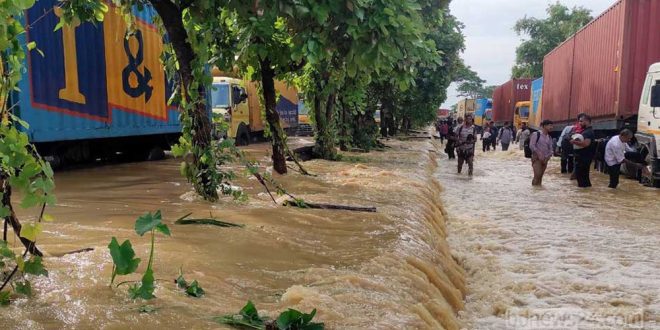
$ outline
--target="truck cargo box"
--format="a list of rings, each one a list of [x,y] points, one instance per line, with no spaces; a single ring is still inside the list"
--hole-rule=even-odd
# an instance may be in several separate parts
[[[544,77],[537,79],[532,82],[531,107],[529,117],[529,126],[534,129],[539,130],[542,116],[542,91]]]
[[[111,5],[103,23],[85,23],[78,26],[66,26],[55,32],[54,28],[59,21],[58,10],[50,10],[59,3],[54,0],[37,1],[26,13],[26,24],[32,24],[26,35],[27,42],[34,41],[45,56],[30,50],[27,59],[27,69],[19,85],[21,91],[13,99],[18,102],[19,116],[31,125],[27,133],[32,141],[38,143],[74,140],[83,140],[170,134],[178,134],[181,129],[177,108],[168,106],[167,101],[171,93],[160,58],[164,39],[152,22],[155,11],[148,7],[141,11],[135,11],[137,30],[133,36],[125,38],[127,26],[115,7]]]
[[[560,123],[567,123],[574,120],[579,113],[584,112],[593,117],[595,129],[619,129],[626,123],[634,125],[642,89],[647,69],[652,63],[660,61],[660,0],[621,0],[615,4],[547,55],[544,60],[543,113],[542,117]],[[556,125],[556,129],[561,129],[561,125]]]
[[[516,103],[524,101],[530,101],[531,97],[531,79],[513,79],[496,88],[493,94],[493,120],[497,126],[501,126],[506,122],[513,123],[514,113]]]

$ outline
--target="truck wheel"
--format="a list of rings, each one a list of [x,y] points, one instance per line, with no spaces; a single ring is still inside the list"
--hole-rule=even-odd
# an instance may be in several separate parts
[[[158,146],[154,146],[148,151],[147,160],[148,161],[153,161],[162,160],[165,158],[165,154],[164,150],[160,147]]]
[[[249,130],[246,125],[241,124],[237,130],[236,143],[237,146],[245,146],[249,145],[250,141],[250,134]]]

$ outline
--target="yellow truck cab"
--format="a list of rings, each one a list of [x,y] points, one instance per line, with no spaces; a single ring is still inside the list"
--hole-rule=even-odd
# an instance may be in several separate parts
[[[531,103],[530,101],[524,101],[515,103],[514,120],[513,124],[517,129],[521,127],[523,123],[529,124],[529,118]]]
[[[652,186],[660,187],[660,63],[656,63],[650,66],[644,85],[641,97],[638,115],[638,120],[636,138],[640,146],[640,152],[645,158],[645,162],[648,170],[644,176],[646,183]]]
[[[215,115],[221,115],[229,125],[228,131],[224,132],[226,137],[236,139],[236,145],[247,145],[250,141],[250,106],[248,98],[248,93],[244,81],[239,79],[228,77],[214,77],[211,94],[212,104],[212,110]]]
[[[255,83],[245,79],[236,78],[236,75],[224,73],[216,69],[213,73],[213,82],[211,94],[212,111],[216,115],[221,115],[229,126],[226,132],[221,132],[216,125],[216,136],[231,138],[236,140],[236,145],[247,145],[252,141],[263,138],[265,126],[262,117],[262,109],[259,94]],[[297,90],[281,81],[275,81],[275,87],[278,97],[276,109],[280,117],[280,124],[284,130],[290,131],[298,126],[299,116],[299,100]]]

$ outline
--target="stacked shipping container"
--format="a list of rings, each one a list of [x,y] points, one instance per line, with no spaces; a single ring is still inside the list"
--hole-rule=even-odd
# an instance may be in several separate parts
[[[574,119],[578,113],[585,112],[595,118],[594,125],[597,129],[618,129],[626,122],[634,123],[634,116],[638,113],[639,102],[646,72],[650,64],[660,61],[660,0],[621,0],[546,56],[544,60],[543,112],[541,117],[561,123],[566,123]]]

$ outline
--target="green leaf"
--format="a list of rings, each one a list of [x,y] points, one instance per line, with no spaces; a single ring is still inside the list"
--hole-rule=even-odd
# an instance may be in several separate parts
[[[198,280],[194,280],[188,287],[186,290],[186,294],[190,296],[196,297],[200,297],[204,295],[205,291],[200,287],[197,281]]]
[[[23,224],[20,233],[20,237],[22,237],[27,239],[33,242],[36,241],[37,236],[42,232],[42,224],[40,223],[26,223],[28,224]]]
[[[219,317],[214,318],[215,321],[219,323],[224,324],[240,327],[244,327],[254,329],[264,329],[265,326],[264,321],[258,314],[257,309],[251,301],[248,302],[241,310],[238,315],[226,315]]]
[[[159,309],[155,307],[150,305],[143,305],[137,310],[141,313],[152,313],[158,310]]]
[[[10,303],[10,295],[11,295],[9,291],[0,291],[0,306],[8,306]]]
[[[108,246],[109,250],[112,257],[115,268],[115,273],[119,275],[125,275],[129,274],[134,273],[142,259],[134,258],[135,254],[130,241],[126,240],[120,245],[115,237],[112,237],[110,244]]]
[[[151,212],[150,212],[138,218],[135,224],[135,230],[138,235],[141,236],[157,227],[162,221],[161,215],[161,211],[159,210],[152,214]]]
[[[28,208],[36,206],[40,203],[41,199],[37,194],[31,193],[27,193],[24,197],[21,203],[21,207],[24,208]]]
[[[23,271],[24,273],[29,274],[40,276],[40,275],[47,276],[48,276],[48,272],[44,267],[42,263],[42,258],[38,256],[33,256],[28,260],[24,262]]]
[[[12,1],[16,7],[17,7],[21,10],[26,10],[30,8],[34,5],[35,1],[36,0],[12,0]]]
[[[54,217],[52,215],[48,214],[43,214],[42,220],[46,222],[52,222],[54,221]]]
[[[324,323],[312,323],[311,321],[317,313],[315,308],[311,313],[307,314],[301,312],[294,309],[290,309],[281,313],[276,321],[277,328],[281,330],[324,330]]]
[[[131,299],[136,299],[140,298],[142,299],[149,300],[155,298],[153,294],[155,289],[154,284],[155,279],[154,278],[152,269],[148,268],[145,272],[139,285],[137,283],[129,288],[129,292]]]
[[[15,292],[21,294],[31,297],[32,296],[32,292],[31,283],[27,280],[23,282],[15,282]]]
[[[9,208],[7,207],[2,206],[1,208],[0,206],[0,218],[4,218],[11,215],[11,212]]]
[[[156,226],[155,229],[168,236],[171,236],[170,230],[166,224],[161,223]]]
[[[27,49],[30,51],[36,48],[36,42],[32,41],[27,44]]]
[[[189,286],[188,285],[182,274],[180,274],[175,281],[175,282],[179,288],[184,289],[185,289]]]

